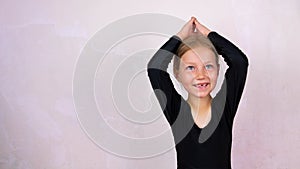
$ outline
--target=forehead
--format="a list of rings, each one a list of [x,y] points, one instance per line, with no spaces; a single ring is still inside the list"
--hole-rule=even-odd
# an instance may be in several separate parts
[[[212,50],[206,47],[197,47],[197,48],[189,50],[182,55],[181,60],[182,62],[187,63],[201,63],[212,62],[216,62],[216,58]]]

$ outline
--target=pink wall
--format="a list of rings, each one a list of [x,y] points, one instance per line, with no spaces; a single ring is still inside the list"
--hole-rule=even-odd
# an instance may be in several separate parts
[[[278,1],[268,0],[264,1],[256,0],[239,1],[235,0],[213,1],[184,1],[176,3],[170,0],[166,1],[153,0],[149,1],[143,1],[133,0],[120,2],[116,1],[62,1],[36,2],[32,0],[22,1],[13,1],[5,0],[0,2],[0,145],[0,168],[27,169],[73,169],[138,169],[143,168],[147,169],[158,168],[170,169],[175,168],[175,150],[172,149],[163,154],[149,158],[135,159],[116,156],[100,148],[89,138],[78,121],[73,102],[72,91],[73,72],[79,55],[84,46],[95,33],[105,26],[123,17],[141,13],[161,13],[187,20],[192,14],[206,25],[234,42],[248,55],[250,63],[248,78],[244,94],[235,120],[232,159],[233,168],[252,169],[256,168],[269,169],[292,169],[299,168],[300,146],[300,113],[299,102],[300,88],[298,84],[300,70],[298,52],[300,44],[298,31],[300,27],[300,4],[298,0]],[[157,134],[163,130],[167,130],[168,126],[162,117],[153,123],[146,125],[133,125],[119,116],[107,113],[105,117],[111,126],[123,134],[132,137],[149,137]],[[140,39],[126,44],[116,49],[117,52],[134,52],[133,45],[138,46]],[[145,88],[137,86],[132,94],[140,95],[145,91],[148,99],[151,89],[149,85]],[[148,44],[152,48],[158,48],[166,39],[161,37]],[[138,100],[133,100],[141,109],[145,103]],[[101,91],[101,87],[97,86],[96,91]],[[101,92],[96,95],[101,97]]]

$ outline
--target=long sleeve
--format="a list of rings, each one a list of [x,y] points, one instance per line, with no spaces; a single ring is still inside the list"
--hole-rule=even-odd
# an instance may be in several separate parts
[[[232,168],[230,163],[232,136],[232,126],[233,122],[243,90],[245,83],[247,74],[248,60],[243,52],[230,42],[215,32],[210,32],[208,37],[215,47],[218,53],[222,56],[229,67],[226,71],[224,81],[221,89],[213,99],[211,108],[212,114],[211,122],[204,128],[199,128],[194,122],[189,105],[177,92],[174,87],[167,70],[169,64],[176,53],[181,41],[178,37],[174,36],[169,39],[154,55],[148,63],[147,68],[149,78],[153,89],[166,118],[171,125],[175,143],[176,143],[177,163],[178,169],[185,168]],[[208,138],[202,142],[200,141],[207,136]],[[218,107],[225,107],[223,109]]]
[[[225,74],[226,84],[226,104],[225,108],[228,109],[224,111],[229,118],[230,122],[231,125],[232,123],[237,110],[238,106],[244,87],[246,79],[247,73],[248,64],[248,60],[245,54],[237,47],[229,41],[215,32],[210,32],[212,33],[209,33],[208,37],[211,41],[215,47],[217,51],[224,59],[229,68],[227,69]]]
[[[179,112],[180,105],[175,103],[180,103],[181,96],[177,92],[174,87],[169,75],[167,71],[168,66],[176,52],[178,48],[181,43],[180,39],[175,36],[173,36],[158,50],[148,63],[147,68],[148,76],[150,80],[153,89],[162,109],[167,120],[171,125],[175,121]]]

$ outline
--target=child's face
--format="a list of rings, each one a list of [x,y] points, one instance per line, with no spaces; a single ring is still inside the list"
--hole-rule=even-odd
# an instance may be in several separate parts
[[[198,98],[202,98],[210,96],[211,91],[215,88],[217,81],[219,69],[219,65],[216,62],[216,58],[214,54],[210,49],[203,47],[197,47],[196,49],[190,50],[183,54],[181,58],[178,73],[175,74],[176,78],[182,84],[189,94],[189,96],[191,95]]]

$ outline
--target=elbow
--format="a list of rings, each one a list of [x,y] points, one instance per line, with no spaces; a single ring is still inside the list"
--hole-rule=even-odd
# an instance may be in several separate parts
[[[147,66],[147,71],[152,67],[153,63],[152,58],[148,61]]]
[[[149,77],[152,77],[154,73],[155,75],[155,71],[154,71],[157,66],[157,64],[155,64],[155,59],[152,58],[154,57],[152,57],[147,64],[147,73]]]
[[[161,69],[161,61],[154,55],[149,61],[147,64],[147,70],[149,73],[149,70],[157,69]]]
[[[242,52],[241,51],[241,56],[238,58],[240,58],[239,65],[240,63],[243,67],[247,68],[249,65],[249,61],[246,55]]]
[[[243,58],[245,67],[248,67],[249,65],[249,60],[245,54]]]
[[[238,70],[240,71],[244,70],[247,71],[249,65],[249,61],[245,54],[243,54],[238,57],[235,58],[237,59],[231,60],[231,65],[230,63],[229,67],[234,67]]]
[[[154,66],[153,59],[149,59],[151,60],[147,63],[147,73],[149,74],[151,70]]]

